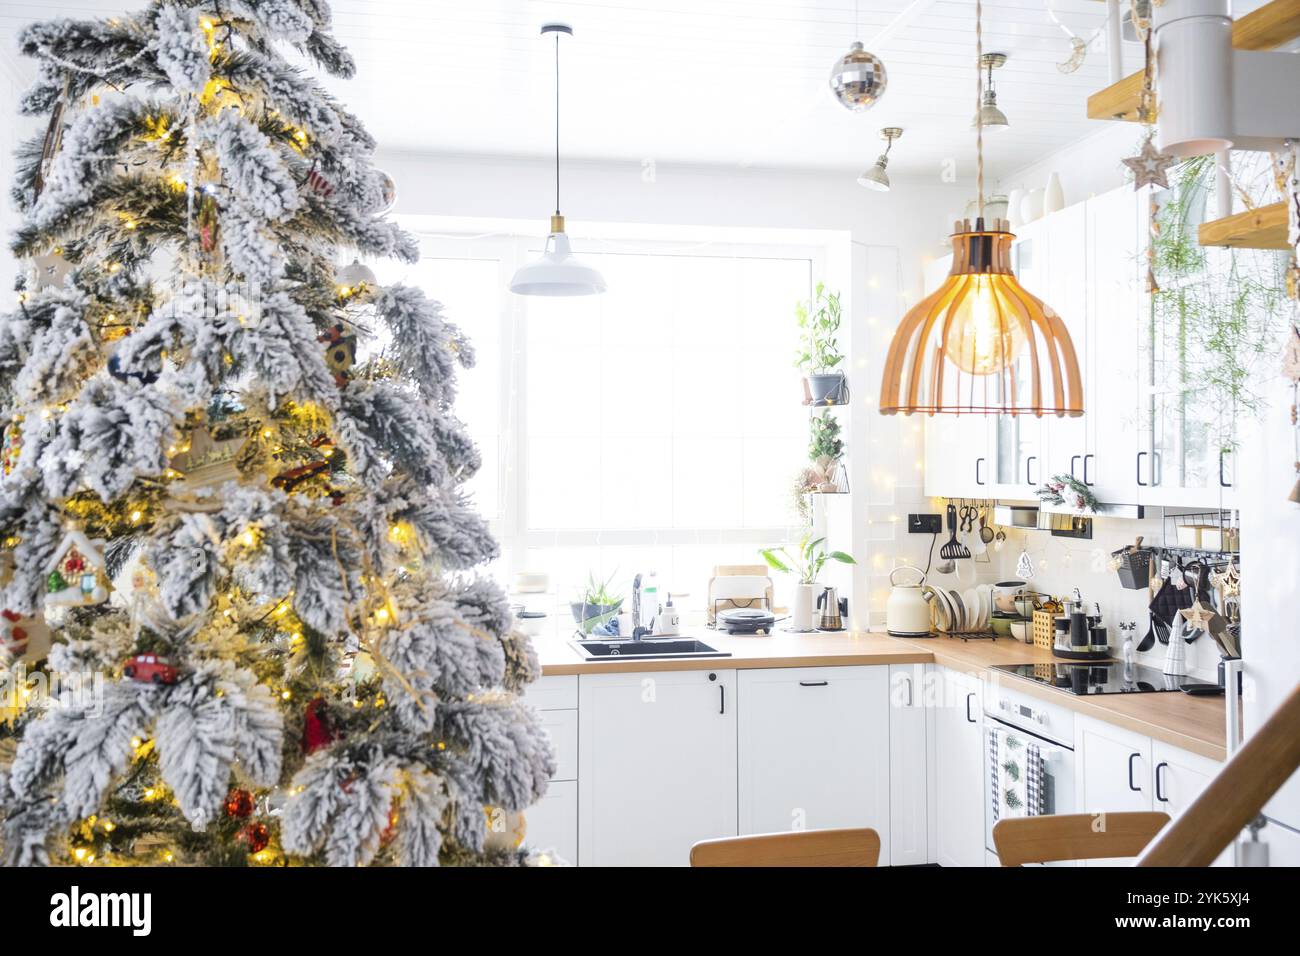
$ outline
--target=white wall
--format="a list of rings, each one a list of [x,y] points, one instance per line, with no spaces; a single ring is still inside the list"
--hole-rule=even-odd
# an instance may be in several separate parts
[[[929,507],[922,491],[922,434],[909,424],[875,414],[881,365],[894,327],[921,291],[923,263],[945,252],[946,220],[969,199],[965,187],[899,180],[888,194],[860,188],[852,175],[730,167],[643,166],[635,163],[573,163],[563,167],[563,206],[568,230],[579,247],[585,230],[597,234],[602,223],[813,230],[828,232],[828,282],[844,294],[852,405],[841,413],[848,435],[852,508],[835,501],[827,517],[833,545],[851,551],[860,563],[850,585],[856,627],[868,623],[861,610],[870,604],[875,625],[882,621],[886,575],[897,559],[924,563],[928,537],[906,535],[905,513]],[[398,182],[397,214],[533,221],[538,236],[545,233],[553,202],[554,166],[544,160],[381,153],[376,161]],[[828,582],[848,586],[833,567],[825,576]],[[793,471],[800,462],[780,462],[772,466]],[[791,345],[796,335],[792,315]]]

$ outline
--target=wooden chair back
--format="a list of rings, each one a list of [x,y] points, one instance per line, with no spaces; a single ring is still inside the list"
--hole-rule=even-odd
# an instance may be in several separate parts
[[[695,867],[875,867],[878,862],[881,844],[878,833],[869,827],[801,831],[725,838],[702,841],[695,844],[690,851],[690,866]]]
[[[993,825],[993,837],[996,851],[1002,866],[1020,866],[1025,864],[1138,856],[1171,818],[1163,812],[1119,812],[1103,814],[1050,815],[1004,819]]]

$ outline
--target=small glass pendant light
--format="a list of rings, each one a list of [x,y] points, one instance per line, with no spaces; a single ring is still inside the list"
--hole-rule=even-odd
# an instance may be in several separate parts
[[[879,409],[882,414],[985,414],[1079,416],[1083,414],[1083,388],[1077,357],[1066,325],[1054,309],[1021,287],[1010,264],[1013,235],[1005,219],[984,220],[983,123],[976,113],[978,218],[954,224],[952,268],[942,287],[909,310],[895,332],[885,362]],[[982,2],[976,1],[976,43],[980,66],[988,66],[982,52]],[[977,103],[984,103],[982,70],[977,66]]]
[[[583,263],[573,256],[560,209],[559,92],[559,38],[561,34],[572,36],[572,28],[563,24],[546,24],[541,29],[542,34],[555,34],[556,41],[555,52],[556,101],[555,118],[555,169],[556,207],[550,223],[550,233],[541,256],[517,269],[510,283],[510,290],[516,294],[548,296],[576,296],[598,294],[606,291],[606,284],[599,271]]]

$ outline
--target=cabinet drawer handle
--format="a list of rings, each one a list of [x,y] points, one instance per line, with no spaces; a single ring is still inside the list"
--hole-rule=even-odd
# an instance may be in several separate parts
[[[1133,766],[1134,760],[1141,756],[1139,752],[1135,752],[1130,755],[1128,762],[1128,784],[1131,791],[1138,792],[1142,792],[1140,787],[1135,784],[1134,779],[1134,770]]]
[[[976,484],[981,486],[985,484],[985,483],[981,475],[981,464],[986,460],[982,457],[975,459],[975,480]]]
[[[824,680],[819,681],[800,681],[799,685],[803,687],[821,687],[828,686],[828,681]]]
[[[1141,451],[1137,453],[1136,466],[1137,473],[1136,478],[1137,484],[1144,487],[1148,484],[1142,480],[1142,461],[1144,456],[1149,452]]]
[[[1168,765],[1165,761],[1157,764],[1155,771],[1155,795],[1157,800],[1161,802],[1169,802],[1168,798],[1163,791],[1162,783],[1163,785],[1162,770],[1167,769]]]
[[[968,693],[966,700],[966,719],[971,723],[976,723],[977,721],[972,717],[971,708],[971,703],[975,695],[974,693]]]
[[[1089,468],[1090,460],[1094,459],[1095,455],[1091,453],[1083,455],[1083,483],[1087,486],[1091,486],[1095,483],[1089,479]]]
[[[906,707],[914,707],[913,681],[911,676],[905,676],[908,691]]]
[[[1225,488],[1232,487],[1232,483],[1225,480],[1224,465],[1225,451],[1221,450],[1219,453],[1219,482],[1220,486]]]
[[[720,714],[725,714],[725,685],[719,685],[720,697]]]
[[[1076,477],[1076,463],[1084,456],[1076,455],[1071,456],[1069,473],[1071,477]]]

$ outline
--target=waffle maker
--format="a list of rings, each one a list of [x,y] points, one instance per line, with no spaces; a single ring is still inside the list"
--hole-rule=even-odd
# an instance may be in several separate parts
[[[735,608],[718,611],[716,617],[716,628],[730,634],[771,634],[775,623],[775,615],[765,608],[758,608]]]

